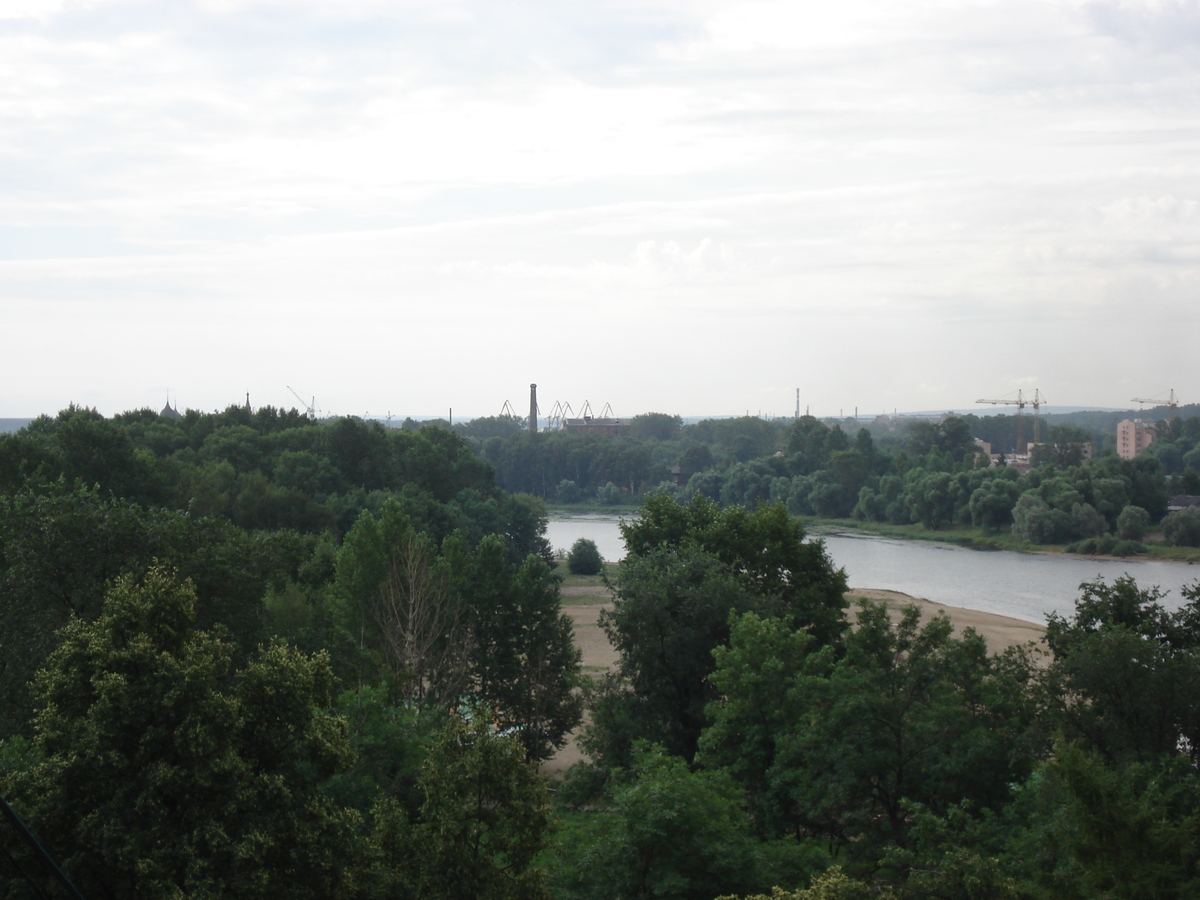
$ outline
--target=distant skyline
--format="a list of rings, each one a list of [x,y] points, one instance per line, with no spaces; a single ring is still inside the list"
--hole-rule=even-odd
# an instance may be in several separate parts
[[[1194,336],[1200,323],[1200,0],[1010,0],[990,2],[847,0],[822,6],[749,0],[482,3],[426,0],[5,0],[0,18],[0,417],[34,416],[77,403],[111,414],[166,402],[212,411],[234,403],[295,407],[288,384],[332,414],[496,415],[506,400],[524,415],[532,381],[547,413],[555,401],[690,415],[792,414],[796,397],[818,417],[938,408],[990,413],[973,401],[1039,390],[1053,405],[1134,408],[1130,397],[1200,399]]]

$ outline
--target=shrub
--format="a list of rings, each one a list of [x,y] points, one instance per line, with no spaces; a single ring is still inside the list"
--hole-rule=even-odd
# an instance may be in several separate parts
[[[1118,537],[1126,541],[1139,541],[1144,537],[1148,527],[1150,519],[1148,512],[1140,506],[1126,505],[1121,511],[1116,521],[1116,532]]]
[[[1188,507],[1169,514],[1163,521],[1163,532],[1166,539],[1172,546],[1189,547],[1200,547],[1200,507]]]
[[[1013,523],[1012,533],[1016,538],[1036,544],[1061,543],[1069,536],[1072,524],[1071,519],[1064,511],[1050,508],[1046,502],[1031,492],[1021,495],[1013,511]]]
[[[568,569],[572,574],[583,575],[595,575],[601,572],[603,564],[603,558],[595,542],[586,538],[579,538],[572,547],[567,556]]]
[[[582,491],[576,483],[571,480],[563,479],[559,483],[556,489],[557,500],[561,503],[568,504],[572,504],[579,503],[583,498]]]
[[[613,482],[609,482],[597,489],[597,499],[600,504],[606,506],[611,506],[620,503],[621,499],[621,494],[620,490]]]

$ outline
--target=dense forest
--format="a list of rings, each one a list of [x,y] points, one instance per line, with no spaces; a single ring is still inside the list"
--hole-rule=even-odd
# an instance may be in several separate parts
[[[1164,518],[1167,496],[1194,491],[1200,419],[1165,421],[1152,450],[1135,461],[1072,458],[1075,432],[1051,434],[1050,452],[1026,472],[983,464],[968,419],[949,419],[883,437],[815,421],[718,420],[685,427],[674,416],[639,416],[631,436],[606,439],[520,432],[507,420],[476,420],[472,434],[435,426],[389,429],[353,418],[314,422],[292,411],[231,409],[170,419],[145,410],[111,418],[73,407],[0,439],[0,791],[85,897],[590,898],[857,897],[1033,898],[1190,897],[1200,881],[1200,585],[1172,612],[1155,588],[1128,580],[1083,585],[1073,615],[1050,620],[1046,645],[990,654],[980,635],[847,597],[845,580],[796,515],[826,512],[939,526],[964,520],[1045,537],[1132,542]],[[639,516],[623,525],[628,557],[609,573],[613,602],[600,621],[620,658],[612,673],[584,676],[559,591],[563,574],[545,541],[545,495],[557,498],[569,481],[582,497],[641,503]],[[27,842],[4,830],[0,896],[67,896]],[[552,783],[537,772],[580,724],[586,760]]]

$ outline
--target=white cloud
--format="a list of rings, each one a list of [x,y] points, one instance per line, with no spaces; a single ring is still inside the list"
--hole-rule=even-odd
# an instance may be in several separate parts
[[[737,412],[776,394],[785,413],[800,385],[812,410],[958,407],[1035,374],[1055,402],[1121,403],[1128,389],[1102,355],[1171,338],[1196,325],[1200,135],[1195,3],[853,1],[815,8],[780,2],[526,3],[26,2],[0,24],[0,311],[5,330],[33,336],[0,361],[9,415],[43,411],[77,398],[116,412],[166,381],[206,409],[251,392],[287,404],[289,379],[327,396],[326,409],[494,412],[505,384],[554,383],[632,413],[650,407],[689,413]],[[1179,360],[1152,353],[1144,362],[1151,383],[1195,378]],[[562,334],[614,350],[584,373]]]

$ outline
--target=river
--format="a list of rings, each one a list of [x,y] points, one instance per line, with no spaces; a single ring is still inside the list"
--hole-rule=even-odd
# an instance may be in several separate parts
[[[1080,583],[1101,578],[1109,581],[1128,573],[1142,586],[1157,585],[1167,593],[1163,603],[1168,608],[1178,608],[1183,601],[1179,588],[1200,581],[1200,567],[1180,563],[1132,559],[1119,561],[998,551],[980,551],[926,541],[905,541],[861,535],[824,535],[825,546],[835,565],[845,569],[851,589],[887,589],[953,606],[1005,615],[1044,625],[1047,613],[1071,614]],[[568,550],[578,537],[594,539],[604,558],[613,562],[625,556],[617,516],[583,515],[550,519],[546,537],[556,549]]]

